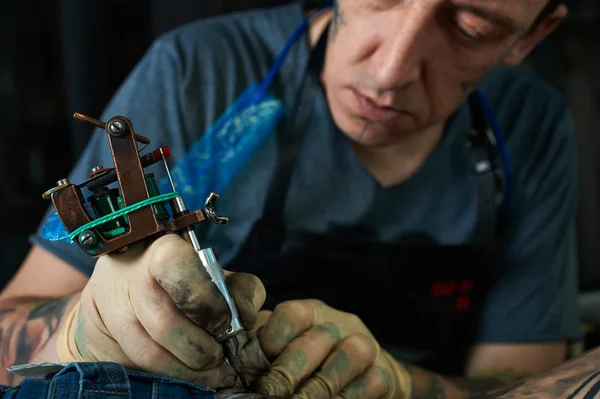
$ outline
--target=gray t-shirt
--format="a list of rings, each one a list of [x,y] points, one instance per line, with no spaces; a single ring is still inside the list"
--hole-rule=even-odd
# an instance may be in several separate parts
[[[576,267],[573,222],[577,185],[573,121],[564,101],[557,91],[536,78],[516,69],[497,69],[481,86],[504,129],[514,171],[515,191],[513,218],[509,226],[506,248],[500,255],[497,283],[485,297],[476,337],[477,342],[534,342],[578,338]],[[392,243],[408,231],[432,237],[440,244],[458,244],[471,242],[476,222],[477,198],[469,151],[465,146],[465,139],[470,131],[470,116],[466,105],[457,111],[443,141],[420,170],[406,182],[388,189],[382,189],[357,160],[346,138],[333,127],[325,97],[319,92],[306,132],[285,208],[284,222],[289,228],[322,234],[339,226],[359,226],[374,232],[381,242]],[[261,81],[293,30],[303,19],[301,5],[293,4],[277,8],[230,15],[189,24],[158,39],[136,67],[109,104],[102,118],[106,120],[115,115],[124,115],[131,119],[137,132],[150,138],[154,147],[169,145],[172,152],[172,163],[180,159],[249,84]],[[213,246],[225,268],[238,253],[253,225],[261,216],[269,183],[275,164],[275,138],[271,136],[221,195],[217,210],[232,220],[226,228],[211,224],[202,236],[204,245]],[[288,108],[294,104],[307,64],[309,51],[306,41],[299,41],[292,50],[271,90]],[[94,165],[113,166],[104,131],[97,130],[70,176],[72,182],[84,181]],[[84,254],[77,246],[43,240],[39,230],[32,240],[88,275],[92,272],[95,260]],[[155,168],[160,179],[162,169]]]

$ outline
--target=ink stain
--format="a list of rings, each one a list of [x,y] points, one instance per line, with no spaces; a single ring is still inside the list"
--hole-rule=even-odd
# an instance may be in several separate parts
[[[214,353],[207,352],[203,343],[193,340],[191,336],[187,333],[185,329],[181,327],[170,329],[169,336],[169,341],[173,346],[178,348],[181,350],[192,350],[199,361],[198,363],[203,367],[215,364],[219,360]]]
[[[362,131],[358,137],[357,140],[359,143],[363,142],[365,136],[371,123],[371,121],[367,120],[365,120],[365,125]]]
[[[194,288],[197,288],[197,284],[192,285],[188,283],[181,281],[177,287],[170,287],[166,284],[162,285],[170,294],[178,309],[185,313],[190,319],[213,335],[218,333],[227,329],[230,323],[230,314],[219,290],[214,284],[208,285],[209,292],[201,293],[195,292]]]
[[[564,378],[557,381],[556,384],[569,386],[577,382],[579,380],[573,377],[566,377],[568,378]]]
[[[339,30],[339,27],[344,23],[343,16],[340,10],[339,5],[339,1],[334,1],[333,10],[333,16],[331,24],[330,39],[333,40],[335,39]]]
[[[392,389],[392,383],[393,379],[392,375],[388,369],[379,366],[377,368],[380,373],[383,377],[386,387],[386,389],[389,393]]]
[[[324,322],[326,323],[319,324],[315,326],[315,328],[322,332],[324,332],[328,334],[334,342],[340,341],[341,337],[341,332],[337,326],[334,323],[330,322]]]
[[[83,329],[83,326],[81,320],[81,313],[77,313],[77,318],[75,322],[75,344],[81,356],[85,358],[90,358],[87,348],[85,336]]]
[[[334,375],[342,375],[351,371],[351,361],[346,351],[340,349],[336,353],[332,360],[328,364],[323,367],[322,374],[328,377]]]
[[[306,365],[308,361],[307,354],[302,350],[297,349],[292,351],[287,355],[285,360],[281,363],[285,364],[285,368],[295,374],[300,373]]]
[[[270,363],[261,348],[257,337],[248,337],[246,333],[238,335],[239,346],[239,350],[238,354],[242,363],[244,370],[250,379],[263,374],[268,371],[270,367]]]
[[[352,383],[351,384],[347,389],[346,387],[345,396],[343,397],[350,399],[367,397],[368,392],[366,383],[362,381],[356,381]]]
[[[296,329],[296,323],[291,317],[283,316],[280,321],[276,328],[275,334],[274,334],[276,338],[280,343],[285,344],[289,343],[294,337]]]

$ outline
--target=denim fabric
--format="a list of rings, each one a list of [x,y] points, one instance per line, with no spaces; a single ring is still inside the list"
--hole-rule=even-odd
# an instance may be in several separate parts
[[[18,386],[10,387],[0,387],[1,397],[7,399],[35,399],[39,398],[56,399],[117,399],[140,398],[157,399],[161,398],[178,399],[216,399],[215,391],[206,387],[148,373],[126,369],[121,365],[114,363],[72,363],[63,368],[60,372],[42,379],[27,379]]]

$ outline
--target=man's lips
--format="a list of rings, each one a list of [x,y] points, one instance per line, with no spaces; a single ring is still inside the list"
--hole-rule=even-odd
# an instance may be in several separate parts
[[[353,90],[356,99],[359,112],[364,118],[383,125],[396,125],[400,118],[407,115],[407,113],[391,107],[378,105],[371,99]]]

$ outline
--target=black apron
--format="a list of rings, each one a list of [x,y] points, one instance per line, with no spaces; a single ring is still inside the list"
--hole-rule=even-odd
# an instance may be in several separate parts
[[[474,96],[470,100],[473,124],[477,127],[467,143],[472,149],[473,170],[476,174],[479,205],[478,227],[474,235],[479,241],[470,245],[458,246],[441,246],[412,237],[393,244],[380,243],[353,229],[323,235],[291,230],[282,224],[285,202],[305,127],[314,105],[313,97],[320,88],[319,77],[326,46],[326,32],[312,52],[295,110],[282,134],[278,135],[278,161],[268,192],[263,216],[253,227],[250,235],[235,259],[228,266],[228,270],[256,274],[265,285],[267,294],[265,309],[272,309],[278,304],[287,300],[316,298],[337,309],[357,315],[372,332],[380,344],[398,359],[422,366],[441,373],[460,373],[466,351],[471,342],[489,250],[487,246],[496,231],[497,203],[497,171],[490,159],[493,149],[487,136],[485,119]],[[314,205],[319,206],[317,196]]]

